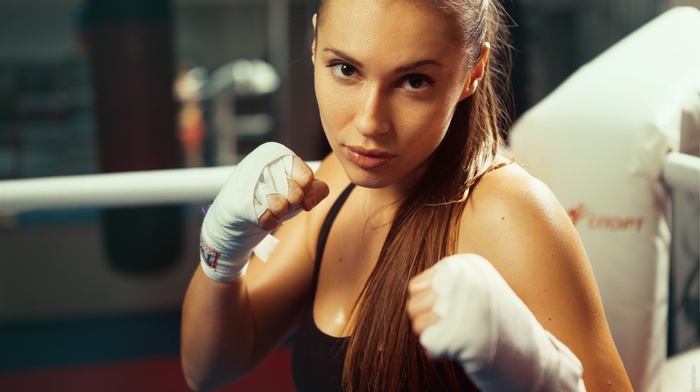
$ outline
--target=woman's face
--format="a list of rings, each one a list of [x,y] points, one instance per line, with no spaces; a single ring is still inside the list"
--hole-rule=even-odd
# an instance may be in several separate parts
[[[393,186],[402,191],[409,189],[418,179],[426,161],[445,136],[456,104],[472,92],[467,52],[451,41],[452,33],[445,17],[411,1],[357,0],[329,0],[318,27],[313,56],[314,61],[315,87],[323,128],[331,146],[352,182],[363,187],[378,188]]]

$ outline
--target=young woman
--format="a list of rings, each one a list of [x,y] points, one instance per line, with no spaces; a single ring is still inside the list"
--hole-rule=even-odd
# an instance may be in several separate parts
[[[187,381],[193,389],[210,389],[229,383],[253,369],[290,334],[295,333],[292,366],[297,389],[326,391],[527,390],[554,391],[579,390],[632,390],[609,331],[589,262],[569,218],[548,189],[502,155],[499,133],[506,124],[499,94],[504,77],[502,15],[496,0],[324,0],[313,20],[316,35],[312,46],[317,98],[323,127],[333,152],[314,174],[303,161],[280,145],[264,144],[238,166],[208,212],[202,228],[201,263],[190,284],[183,307],[182,362]],[[272,229],[279,242],[267,258],[259,244]]]

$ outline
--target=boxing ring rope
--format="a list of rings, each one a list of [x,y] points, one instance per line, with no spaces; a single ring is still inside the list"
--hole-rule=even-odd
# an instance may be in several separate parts
[[[188,203],[204,203],[212,201],[231,173],[233,166],[179,169],[98,174],[10,180],[0,181],[0,214],[11,214],[34,210],[87,207],[120,207]],[[673,189],[683,190],[696,194],[700,193],[700,158],[676,152],[670,152],[662,176],[665,183]],[[321,162],[312,161],[308,164],[315,170]]]
[[[204,203],[212,201],[230,175],[234,166],[126,172],[10,180],[0,181],[0,214],[13,214],[25,211],[52,209],[86,207],[122,207],[190,203]],[[314,171],[321,162],[307,162]]]
[[[690,155],[677,152],[671,152],[668,156],[662,175],[664,182],[673,189],[686,191],[696,195],[700,194],[700,157]]]

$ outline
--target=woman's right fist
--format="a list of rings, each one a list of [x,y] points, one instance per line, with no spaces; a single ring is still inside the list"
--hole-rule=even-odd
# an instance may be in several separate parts
[[[302,210],[308,211],[313,208],[329,194],[329,189],[326,183],[316,179],[313,171],[302,159],[297,156],[293,156],[291,174],[287,181],[287,198],[279,193],[266,194],[268,205],[267,211],[259,218],[259,225],[262,229],[270,231],[275,229],[282,221],[287,219]]]
[[[200,241],[200,255],[202,267],[207,275],[214,280],[224,282],[235,280],[244,274],[253,249],[263,240],[268,233],[276,228],[284,221],[291,218],[303,209],[309,210],[329,194],[327,184],[315,179],[313,171],[289,149],[279,143],[265,143],[257,148],[239,163],[217,196],[207,213],[202,226]]]

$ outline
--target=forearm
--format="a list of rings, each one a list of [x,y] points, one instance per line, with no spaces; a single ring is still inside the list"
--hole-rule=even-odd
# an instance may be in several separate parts
[[[277,195],[284,199],[283,209],[276,211],[281,219],[291,217],[287,197],[294,157],[293,152],[280,144],[266,143],[255,150],[237,165],[210,207],[203,221],[200,239],[200,263],[190,283],[183,306],[181,340],[182,366],[189,385],[194,389],[209,389],[223,385],[246,373],[251,367],[250,363],[254,333],[245,274],[253,250],[267,234],[279,224],[280,218],[269,226],[260,222],[264,215],[276,216],[270,210],[268,195]]]
[[[201,268],[197,268],[188,288],[183,305],[181,341],[181,358],[183,370],[188,384],[193,390],[206,390],[216,388],[231,382],[248,372],[252,368],[251,360],[254,337],[253,322],[250,309],[245,276],[230,283],[218,283],[206,277]]]
[[[304,209],[309,210],[329,194],[327,185],[314,179],[313,171],[289,149],[277,143],[265,143],[252,152],[237,165],[210,207],[203,221],[200,239],[200,265],[190,283],[183,306],[181,340],[182,366],[189,385],[196,390],[220,387],[247,373],[263,357],[265,349],[258,349],[254,356],[255,344],[269,349],[269,342],[279,334],[277,325],[260,317],[267,328],[256,329],[253,314],[269,315],[271,306],[261,305],[258,294],[253,308],[247,282],[257,279],[245,275],[253,251],[264,260],[277,243],[266,245],[265,238],[272,231]]]

